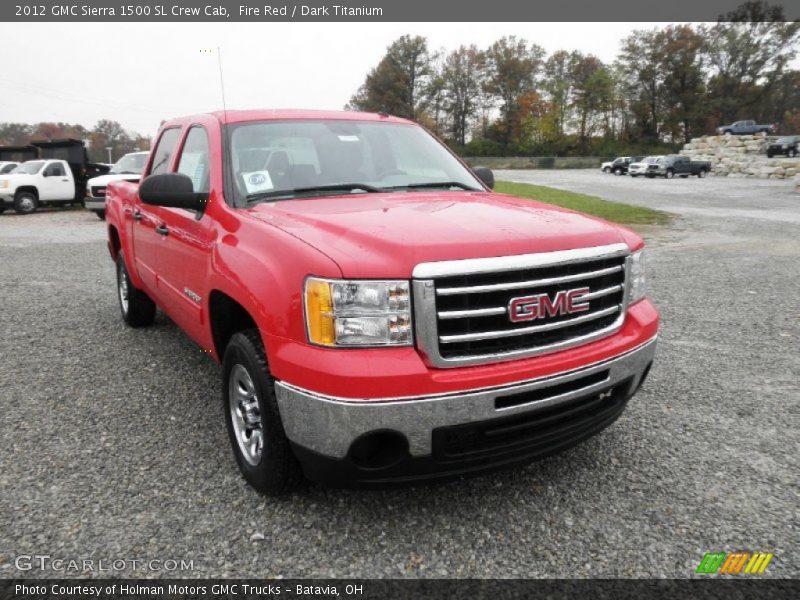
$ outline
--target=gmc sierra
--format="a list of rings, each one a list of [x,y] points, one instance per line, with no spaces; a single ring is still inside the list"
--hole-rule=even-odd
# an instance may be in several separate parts
[[[453,477],[518,464],[558,452],[595,434],[615,421],[647,375],[656,347],[658,313],[646,296],[642,239],[627,229],[571,211],[491,192],[493,178],[489,169],[469,169],[430,133],[412,122],[384,115],[344,112],[267,110],[222,112],[172,120],[162,126],[140,182],[114,181],[107,188],[108,245],[117,267],[118,298],[123,320],[133,328],[151,324],[158,306],[222,366],[222,400],[228,432],[237,463],[247,481],[260,492],[277,495],[291,490],[304,476],[326,484],[372,486]]]

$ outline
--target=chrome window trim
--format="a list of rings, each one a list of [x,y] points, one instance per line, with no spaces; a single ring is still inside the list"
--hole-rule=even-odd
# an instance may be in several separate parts
[[[417,348],[431,367],[451,368],[500,362],[550,353],[589,343],[611,335],[621,329],[626,317],[630,290],[631,250],[623,243],[581,249],[501,257],[470,259],[419,264],[413,269],[412,296],[414,327]],[[618,257],[625,256],[623,299],[620,305],[620,316],[609,326],[586,335],[547,345],[501,353],[449,358],[442,357],[439,352],[438,323],[435,300],[436,294],[434,278],[481,273],[509,271]]]

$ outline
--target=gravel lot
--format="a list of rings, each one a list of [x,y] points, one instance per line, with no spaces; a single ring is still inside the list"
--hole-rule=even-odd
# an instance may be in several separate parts
[[[706,551],[763,550],[776,553],[767,576],[800,577],[798,515],[800,376],[800,197],[784,182],[718,179],[657,181],[607,176],[592,171],[498,173],[499,178],[539,183],[657,207],[680,214],[672,227],[644,231],[651,247],[649,270],[652,293],[664,316],[659,355],[647,384],[614,427],[567,453],[521,469],[448,484],[380,492],[328,490],[313,486],[284,500],[264,499],[249,489],[236,470],[224,428],[216,366],[162,315],[150,330],[129,330],[120,322],[102,222],[84,211],[44,212],[28,217],[0,215],[0,357],[0,577],[21,576],[13,561],[18,554],[46,554],[62,558],[193,559],[194,570],[182,576],[327,577],[690,577]]]

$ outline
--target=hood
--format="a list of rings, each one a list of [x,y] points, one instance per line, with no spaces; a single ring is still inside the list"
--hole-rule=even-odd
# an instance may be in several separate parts
[[[123,180],[136,182],[141,179],[141,174],[106,174],[88,180],[87,185],[90,186],[99,186],[106,185],[113,181],[119,181]]]
[[[579,248],[630,241],[630,233],[624,234],[622,229],[601,220],[548,205],[494,193],[452,192],[353,194],[331,197],[279,201],[256,205],[248,211],[251,216],[277,227],[315,247],[337,263],[346,278],[409,278],[415,265],[424,262],[470,258],[503,256]]]
[[[37,178],[37,175],[33,175],[21,173],[9,173],[0,175],[0,182],[5,180],[9,182],[9,184],[18,185],[25,184],[27,179],[27,182],[35,182]]]

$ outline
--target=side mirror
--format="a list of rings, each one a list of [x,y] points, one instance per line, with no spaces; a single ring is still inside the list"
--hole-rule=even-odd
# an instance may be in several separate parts
[[[495,179],[493,173],[491,169],[487,167],[476,167],[472,169],[474,174],[487,186],[491,189],[494,189],[495,183]]]
[[[192,181],[187,175],[178,173],[164,173],[166,174],[151,175],[142,181],[139,188],[139,197],[144,204],[201,211],[205,208],[208,198],[208,194],[194,192]]]
[[[50,177],[51,175],[51,173],[47,170],[46,170],[42,173],[42,177]]]

